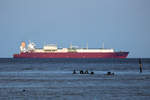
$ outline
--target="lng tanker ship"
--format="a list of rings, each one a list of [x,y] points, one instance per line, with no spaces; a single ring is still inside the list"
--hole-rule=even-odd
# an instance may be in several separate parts
[[[57,45],[51,44],[42,46],[44,47],[40,49],[41,48],[35,48],[36,45],[32,42],[29,43],[27,47],[26,48],[26,43],[24,42],[22,42],[20,48],[20,53],[18,54],[14,54],[13,57],[16,58],[125,58],[127,57],[129,52],[127,52],[121,51],[117,52],[113,49],[107,49],[103,48],[95,49],[89,49],[88,47],[86,48],[79,48],[75,46],[72,46],[72,45],[68,48],[58,48]]]

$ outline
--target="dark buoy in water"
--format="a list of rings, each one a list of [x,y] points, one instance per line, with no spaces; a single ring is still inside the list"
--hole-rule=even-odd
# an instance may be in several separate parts
[[[114,75],[114,73],[109,72],[108,71],[106,75]]]
[[[115,75],[114,72],[110,75]]]
[[[111,75],[111,72],[107,72],[107,75]]]
[[[27,90],[23,89],[22,92],[25,92]]]
[[[91,72],[91,74],[94,74],[94,72]]]
[[[80,69],[80,74],[84,74],[82,69],[81,71]]]
[[[140,69],[140,73],[142,73],[142,63],[141,59],[139,59],[139,63]]]
[[[88,69],[87,71],[86,69],[85,74],[89,74]]]
[[[76,74],[76,70],[73,70],[73,74]]]

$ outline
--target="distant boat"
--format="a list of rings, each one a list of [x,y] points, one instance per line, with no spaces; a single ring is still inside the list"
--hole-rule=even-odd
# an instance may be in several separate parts
[[[107,49],[103,48],[95,49],[90,48],[90,50],[87,45],[87,48],[79,48],[76,46],[72,46],[71,44],[70,48],[58,48],[57,45],[54,44],[44,45],[42,49],[36,48],[35,49],[35,44],[32,42],[29,43],[27,47],[26,48],[26,43],[24,42],[22,42],[20,48],[20,53],[18,54],[14,54],[13,57],[16,58],[126,58],[128,56],[129,52],[119,51],[117,52],[113,49]]]

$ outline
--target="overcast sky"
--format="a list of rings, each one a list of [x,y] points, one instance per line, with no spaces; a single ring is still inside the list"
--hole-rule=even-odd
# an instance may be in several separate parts
[[[104,42],[106,48],[113,48],[117,50],[122,50],[130,52],[129,56],[130,58],[141,57],[150,57],[150,0],[0,0],[0,57],[11,57],[15,53],[19,53],[19,48],[21,41],[26,41],[30,40],[36,43],[37,47],[41,48],[45,44],[50,44],[48,43],[56,44],[60,47],[69,47],[70,43],[77,45],[81,47],[86,47],[87,41],[90,48],[98,48],[102,47],[102,43]]]

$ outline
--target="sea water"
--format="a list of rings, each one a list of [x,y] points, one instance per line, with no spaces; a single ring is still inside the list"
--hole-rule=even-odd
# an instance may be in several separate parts
[[[0,100],[135,100],[150,100],[150,59],[142,59],[142,67],[143,71],[144,72],[140,73],[139,66],[139,59],[135,58],[121,59],[21,59],[5,58],[1,58],[0,61]],[[82,69],[84,71],[88,70],[89,74],[79,74]],[[113,75],[107,75],[107,71],[115,74]],[[76,74],[73,74],[74,69],[76,72]],[[94,72],[94,75],[89,73]]]

